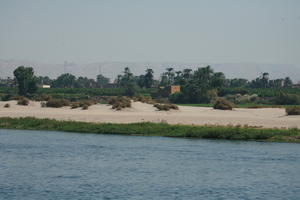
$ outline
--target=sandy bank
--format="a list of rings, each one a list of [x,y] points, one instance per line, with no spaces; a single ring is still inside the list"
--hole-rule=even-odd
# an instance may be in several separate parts
[[[30,106],[21,106],[17,105],[16,101],[2,102],[0,100],[0,117],[21,117],[30,116],[38,118],[46,118],[62,120],[70,120],[90,122],[104,122],[121,123],[144,122],[167,122],[171,124],[188,124],[203,125],[207,124],[230,125],[243,125],[256,126],[269,128],[278,127],[293,128],[295,127],[300,128],[300,116],[286,116],[284,109],[276,108],[254,109],[236,109],[232,111],[215,110],[211,108],[201,107],[195,107],[179,106],[180,111],[158,111],[151,105],[138,102],[134,102],[130,108],[120,111],[111,110],[111,106],[98,104],[100,105],[92,105],[88,110],[74,109],[70,109],[70,107],[58,108],[43,108],[40,106],[40,102],[30,102]],[[10,103],[10,108],[6,108],[2,107],[7,103]]]

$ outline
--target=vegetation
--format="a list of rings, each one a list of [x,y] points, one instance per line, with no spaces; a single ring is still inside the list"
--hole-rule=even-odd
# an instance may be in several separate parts
[[[37,89],[36,80],[34,76],[34,72],[32,67],[27,67],[21,66],[14,70],[14,75],[17,81],[18,85],[18,91],[19,95],[25,96],[32,93],[36,92]]]
[[[90,107],[89,106],[88,104],[84,104],[82,107],[82,110],[86,110]]]
[[[286,108],[286,111],[287,115],[300,115],[300,106],[292,106],[294,107],[290,107]]]
[[[179,110],[178,106],[173,104],[154,104],[154,108],[155,107],[160,111],[168,111],[172,109],[175,110]]]
[[[238,140],[247,140],[270,141],[293,142],[300,142],[300,129],[267,129],[253,128],[245,126],[244,127],[238,126],[205,126],[183,125],[171,125],[164,123],[149,123],[151,122],[143,123],[122,124],[102,123],[93,123],[69,121],[61,121],[46,119],[38,119],[29,117],[23,118],[11,118],[5,117],[0,119],[0,128],[15,129],[43,130],[64,131],[70,132],[91,133],[110,134],[133,135],[156,136],[178,137],[193,138],[219,139]]]
[[[275,103],[279,105],[284,105],[286,104],[291,105],[299,105],[300,103],[300,95],[292,94],[286,94],[282,92],[280,92],[275,98]]]
[[[152,99],[151,96],[146,96],[139,94],[133,97],[134,102],[135,101],[139,101],[143,103],[152,104],[156,103],[154,102],[156,101]]]
[[[48,101],[53,98],[49,95],[45,94],[41,94],[41,95],[34,96],[33,99],[36,101]]]
[[[228,101],[225,99],[221,98],[217,98],[214,103],[213,107],[214,109],[227,110],[232,110],[234,108],[234,104],[232,102]]]
[[[20,66],[14,71],[15,79],[9,79],[2,81],[8,87],[0,87],[0,94],[1,100],[8,101],[18,94],[37,101],[48,101],[51,99],[66,99],[73,102],[85,100],[90,100],[99,99],[110,96],[128,96],[136,100],[147,103],[153,103],[157,102],[161,103],[200,104],[209,104],[219,97],[221,97],[238,105],[251,104],[257,107],[256,105],[268,105],[272,106],[277,105],[300,105],[300,88],[293,88],[293,83],[289,77],[272,80],[267,72],[253,80],[249,81],[245,79],[238,78],[232,79],[226,79],[225,75],[221,72],[214,72],[210,66],[200,68],[194,70],[186,68],[181,71],[176,71],[170,67],[162,74],[159,80],[154,79],[154,72],[151,68],[147,68],[144,74],[136,76],[132,73],[129,67],[125,67],[123,73],[117,76],[113,83],[110,83],[108,78],[99,73],[95,80],[87,77],[76,77],[70,73],[63,74],[55,79],[51,79],[46,76],[41,76],[35,77],[32,68]],[[180,85],[181,91],[170,96],[169,92],[163,95],[159,92],[172,85]],[[50,89],[36,88],[37,84],[41,85],[46,84],[52,85]]]
[[[95,103],[95,102],[84,100],[86,101],[81,101],[73,102],[69,105],[71,105],[71,109],[75,109],[80,107],[84,110],[89,109],[87,108]]]
[[[1,97],[1,101],[7,101],[11,100],[12,96],[13,95],[8,94],[6,94]]]
[[[17,100],[17,104],[20,105],[26,106],[29,105],[29,99],[25,98],[26,97],[22,97]]]
[[[172,77],[174,75],[169,75],[172,71],[168,73],[167,72],[168,82],[173,82],[176,84],[180,84],[182,88],[182,92],[174,95],[169,99],[175,103],[208,103],[216,97],[216,90],[223,87],[225,82],[225,77],[223,73],[219,72],[215,73],[209,66],[202,68],[198,68],[192,75],[191,70],[185,69],[184,73],[178,72],[176,77],[174,77],[174,82]]]
[[[47,101],[45,105],[47,106],[45,107],[61,108],[59,107],[68,106],[70,105],[70,102],[68,100],[64,99],[49,99],[51,100]]]
[[[112,105],[112,109],[121,110],[125,108],[130,108],[131,106],[131,99],[127,97],[124,97],[121,96],[112,98],[111,99],[109,102],[110,105]]]

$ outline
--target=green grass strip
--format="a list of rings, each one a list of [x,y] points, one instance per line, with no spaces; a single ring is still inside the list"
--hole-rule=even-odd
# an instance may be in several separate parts
[[[61,121],[50,119],[39,119],[31,117],[19,118],[14,118],[4,117],[0,119],[0,128],[5,129],[39,130],[61,131],[68,132],[93,133],[106,134],[134,135],[147,136],[160,136],[173,137],[196,138],[217,139],[240,140],[272,141],[281,142],[300,142],[300,130],[295,128],[291,129],[266,129],[243,126],[211,126],[181,125],[173,125],[165,123],[152,123],[148,122],[124,124],[110,123],[94,123],[71,121]]]

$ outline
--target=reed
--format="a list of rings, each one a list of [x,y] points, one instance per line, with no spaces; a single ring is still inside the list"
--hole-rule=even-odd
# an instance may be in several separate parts
[[[148,122],[127,124],[107,123],[94,123],[71,121],[60,121],[52,119],[39,119],[31,117],[19,118],[14,118],[4,117],[0,119],[0,128],[13,129],[42,130],[60,131],[73,132],[88,133],[111,134],[129,135],[152,136],[180,137],[187,138],[199,138],[216,139],[239,140],[273,141],[284,142],[300,142],[300,130],[295,128],[291,129],[266,129],[243,126],[214,126],[176,125],[172,125],[165,123],[152,123]]]

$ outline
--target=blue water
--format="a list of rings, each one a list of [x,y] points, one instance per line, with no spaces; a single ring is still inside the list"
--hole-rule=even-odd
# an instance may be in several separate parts
[[[300,200],[300,144],[249,142],[237,142],[212,140],[182,139],[158,137],[144,137],[69,133],[40,131],[0,130],[0,199],[6,200],[13,199],[31,200],[36,199],[90,199],[181,199],[203,199],[207,200],[214,199],[289,199]]]

